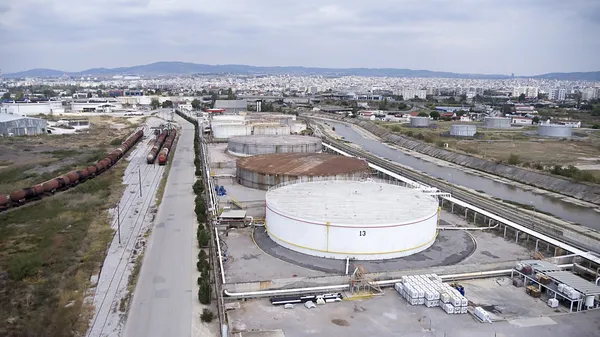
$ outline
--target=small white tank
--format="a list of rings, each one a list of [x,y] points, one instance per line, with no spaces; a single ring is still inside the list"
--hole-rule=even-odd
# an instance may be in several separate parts
[[[585,300],[585,306],[588,308],[592,308],[594,306],[595,296],[591,295],[589,296],[587,296]]]

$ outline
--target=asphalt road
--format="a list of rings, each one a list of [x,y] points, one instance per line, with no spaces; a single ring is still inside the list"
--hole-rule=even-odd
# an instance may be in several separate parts
[[[175,119],[183,128],[173,157],[173,161],[160,207],[156,216],[128,316],[125,326],[124,337],[140,337],[191,336],[192,322],[192,302],[196,297],[192,274],[194,270],[193,254],[195,226],[194,201],[192,186],[195,180],[193,136],[194,138],[194,126],[176,115]]]

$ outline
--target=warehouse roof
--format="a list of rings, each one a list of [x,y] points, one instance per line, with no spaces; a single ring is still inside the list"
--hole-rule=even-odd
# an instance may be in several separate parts
[[[233,108],[246,109],[248,104],[246,100],[216,100],[214,106],[214,108],[218,109],[227,108]]]
[[[17,115],[10,114],[4,113],[0,113],[0,122],[5,122],[22,119],[37,119],[39,118],[34,118]]]
[[[417,190],[381,182],[370,181],[334,180],[326,180],[291,184],[270,189],[266,195],[266,206],[272,211],[289,217],[322,224],[329,222],[332,226],[339,225],[367,227],[372,226],[394,226],[405,225],[428,219],[436,215],[438,210],[438,201],[431,196]]]

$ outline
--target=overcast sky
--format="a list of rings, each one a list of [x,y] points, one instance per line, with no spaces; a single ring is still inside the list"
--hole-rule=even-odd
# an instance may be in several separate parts
[[[35,68],[49,68],[70,71],[79,71],[94,67],[113,67],[139,65],[160,61],[182,61],[211,64],[244,64],[262,66],[295,65],[325,67],[385,67],[434,70],[470,73],[494,73],[528,75],[559,71],[600,71],[600,0],[294,0],[0,0],[0,68],[6,73]]]

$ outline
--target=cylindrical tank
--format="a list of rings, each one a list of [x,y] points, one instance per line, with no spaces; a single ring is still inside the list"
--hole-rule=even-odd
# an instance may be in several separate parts
[[[34,186],[33,185],[32,189],[35,196],[37,196],[43,194],[45,189],[44,188],[43,184],[38,184]]]
[[[588,308],[592,308],[594,307],[595,297],[594,295],[590,295],[585,298],[585,306]]]
[[[227,139],[234,136],[238,136],[251,135],[252,133],[252,126],[250,125],[239,124],[221,123],[211,123],[212,134],[214,138],[219,139]]]
[[[68,173],[67,172],[66,176],[68,179],[70,184],[74,184],[75,183],[79,180],[79,173],[78,175],[76,171],[72,171]]]
[[[2,208],[7,207],[9,203],[9,199],[8,196],[4,195],[0,195],[0,208]]]
[[[239,184],[247,187],[265,190],[272,186],[296,180],[309,181],[337,178],[367,178],[369,174],[369,167],[367,162],[361,159],[322,153],[281,153],[252,156],[238,159],[236,176]]]
[[[450,134],[451,136],[462,137],[473,137],[477,131],[477,129],[475,125],[460,125],[456,124],[458,125],[451,125],[450,130]]]
[[[34,191],[33,189],[29,188],[24,188],[26,189],[22,189],[15,191],[11,192],[9,196],[10,200],[14,202],[20,202],[31,198],[35,196]]]
[[[240,156],[249,156],[265,154],[282,153],[317,153],[322,151],[322,144],[321,139],[314,137],[294,135],[274,136],[245,136],[231,137],[228,141],[228,152],[233,155]]]
[[[427,117],[421,117],[417,116],[415,117],[411,117],[410,119],[410,123],[411,127],[428,127],[429,125],[430,119]]]
[[[484,127],[486,128],[503,129],[510,128],[511,126],[511,120],[510,118],[500,117],[485,117],[484,122]]]
[[[96,166],[95,165],[91,165],[87,167],[88,175],[90,175],[91,176],[96,174],[97,170]]]
[[[570,126],[554,124],[540,124],[538,128],[538,132],[539,136],[548,137],[564,138],[568,138],[572,136],[572,127]]]
[[[417,190],[396,185],[372,181],[348,181],[333,180],[313,182],[293,183],[272,188],[266,193],[266,225],[268,234],[274,242],[289,249],[310,255],[329,258],[342,259],[372,260],[396,258],[410,255],[425,250],[433,244],[437,235],[438,213],[438,202],[434,197]]]
[[[48,193],[52,193],[57,189],[61,187],[58,179],[56,178],[54,179],[53,179],[43,183],[44,191],[44,192]]]

